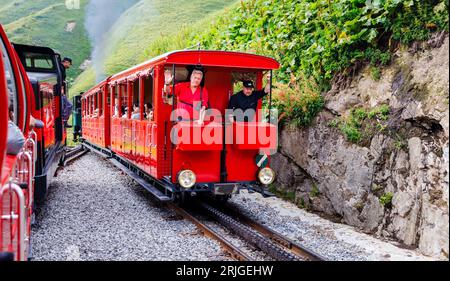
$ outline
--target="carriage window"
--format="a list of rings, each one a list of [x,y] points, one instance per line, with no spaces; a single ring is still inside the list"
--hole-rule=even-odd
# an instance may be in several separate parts
[[[25,63],[25,67],[27,71],[56,71],[56,68],[54,59],[52,55],[48,54],[41,54],[28,52],[24,52],[22,55],[23,57],[21,61]]]
[[[133,101],[131,111],[131,119],[137,120],[141,120],[141,113],[140,107],[141,105],[139,101],[140,92],[139,89],[139,79],[132,82],[133,89],[132,98]]]
[[[189,72],[187,68],[185,67],[176,67],[175,70],[175,83],[184,82],[185,82],[189,81]],[[171,73],[173,69],[172,66],[166,66],[164,70],[165,71],[171,71]]]
[[[1,40],[0,39],[1,51],[3,58],[6,79],[9,98],[9,105],[13,105],[14,118],[12,121],[17,124],[18,120],[17,112],[18,112],[17,88],[12,65],[8,55],[7,56],[8,53],[5,46],[3,41]]]
[[[189,67],[185,67],[175,66],[175,70],[174,79],[175,84],[182,82],[189,82],[190,78],[190,74]],[[173,105],[174,100],[172,99],[174,98],[170,98],[168,99],[164,99],[164,103],[169,105]],[[167,71],[173,72],[173,66],[169,65],[166,65],[164,69],[164,73]]]
[[[119,110],[118,93],[118,87],[111,85],[110,88],[111,106],[111,116],[114,117],[118,117],[119,113],[118,108]]]
[[[98,110],[99,116],[103,116],[103,92],[99,92],[98,95]]]
[[[127,84],[121,84],[119,85],[121,92],[121,113],[123,118],[126,117],[127,117],[128,109],[128,99]]]
[[[93,106],[94,110],[93,113],[95,118],[99,117],[99,105],[100,95],[101,94],[97,93],[94,96],[93,102],[94,102]]]
[[[151,76],[147,76],[149,77],[144,77],[144,119],[148,121],[153,121],[154,119],[154,102],[153,81],[153,77]]]

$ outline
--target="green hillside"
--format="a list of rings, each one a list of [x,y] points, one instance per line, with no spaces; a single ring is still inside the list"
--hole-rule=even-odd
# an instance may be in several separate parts
[[[184,12],[175,17],[166,17],[177,13],[168,12],[165,17],[144,10],[142,5],[134,7],[148,14],[144,26],[131,30],[126,28],[127,17],[141,18],[131,9],[115,27],[117,34],[120,29],[123,36],[114,35],[111,52],[106,62],[108,72],[113,73],[134,64],[168,51],[185,48],[201,42],[204,49],[229,50],[250,52],[275,57],[281,64],[281,69],[276,74],[276,88],[274,92],[275,103],[287,119],[299,125],[308,125],[323,106],[322,92],[329,89],[333,78],[338,74],[344,77],[350,75],[361,65],[370,64],[375,79],[380,68],[390,63],[393,54],[400,45],[407,45],[414,41],[427,39],[431,33],[442,30],[448,31],[448,0],[367,0],[307,1],[297,0],[269,1],[265,0],[248,0],[235,3],[227,9],[215,11],[194,24],[182,25],[178,19],[190,18],[187,4],[182,7]],[[74,89],[78,91],[87,88],[93,84],[94,71],[90,70],[81,75]],[[158,36],[143,36],[153,28],[159,32]],[[173,33],[173,26],[178,32]],[[160,4],[163,11],[164,4]]]
[[[192,25],[216,12],[222,12],[224,8],[238,1],[235,0],[210,0],[206,1],[194,0],[141,0],[120,17],[108,35],[108,41],[105,45],[106,59],[104,63],[105,69],[107,75],[113,74],[151,58],[146,50],[159,38],[171,36],[175,36],[179,30]],[[79,76],[71,89],[72,94],[86,90],[95,84],[95,72],[90,68]]]
[[[65,5],[65,1],[42,0],[38,1],[20,0],[0,0],[0,23],[3,24],[6,31],[12,42],[26,44],[48,46],[56,50],[64,56],[72,57],[74,66],[67,72],[69,81],[79,75],[81,71],[79,67],[90,54],[90,43],[84,28],[84,8],[88,0],[80,0],[80,9],[67,9]]]

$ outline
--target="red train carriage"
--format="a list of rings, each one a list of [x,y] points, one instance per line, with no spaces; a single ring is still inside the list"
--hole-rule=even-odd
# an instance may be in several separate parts
[[[15,52],[10,44],[2,27],[0,26],[0,149],[0,162],[2,168],[0,172],[0,260],[26,260],[28,256],[31,219],[33,211],[33,198],[34,186],[33,182],[34,170],[34,163],[37,157],[36,148],[36,135],[33,131],[29,131],[30,108],[32,108],[33,102],[31,98],[33,96],[31,86],[24,70]],[[11,121],[22,131],[27,138],[21,151],[16,155],[6,155],[6,140],[8,132],[9,112],[9,105],[13,106],[14,117]]]
[[[61,96],[65,90],[64,82],[62,78],[60,62],[61,60],[60,55],[56,53],[50,48],[24,45],[14,44],[14,48],[17,53],[20,60],[25,69],[31,83],[32,88],[34,92],[34,104],[32,112],[33,116],[43,121],[44,125],[43,129],[37,131],[37,151],[36,174],[35,178],[36,182],[36,187],[35,198],[38,202],[44,200],[48,187],[53,176],[65,153],[65,148],[66,132],[62,120]]]
[[[269,167],[269,155],[277,150],[277,126],[262,121],[263,115],[259,113],[255,122],[227,124],[225,113],[230,97],[243,79],[251,79],[256,82],[256,88],[262,89],[264,73],[280,68],[275,60],[266,57],[242,53],[215,51],[179,51],[166,54],[110,77],[82,95],[83,134],[86,144],[94,147],[111,156],[140,176],[152,180],[154,185],[147,188],[161,199],[168,199],[152,187],[162,187],[164,193],[174,199],[176,194],[209,193],[226,199],[241,188],[253,188],[273,182],[275,175]],[[205,70],[203,82],[209,93],[210,113],[202,126],[195,122],[171,120],[171,114],[176,107],[177,99],[171,103],[162,96],[164,84],[164,72],[168,70],[172,72],[177,83],[189,80],[192,67],[200,64]],[[144,119],[144,104],[150,104],[153,108],[153,120]],[[139,105],[139,118],[132,118],[131,111],[135,103]],[[202,136],[198,141],[192,141],[195,135]],[[126,107],[131,110],[125,112]],[[262,106],[261,101],[258,108]]]
[[[20,45],[11,45],[1,25],[0,26],[0,152],[0,161],[1,165],[0,178],[0,260],[25,260],[29,258],[29,246],[31,230],[31,223],[35,202],[44,198],[49,182],[64,154],[65,133],[61,119],[61,105],[60,98],[63,91],[63,84],[60,66],[60,56],[48,48]],[[7,139],[9,122],[13,122],[24,135],[25,141],[23,146],[17,155],[7,155]],[[44,121],[44,129],[30,130],[30,116]],[[11,104],[13,109],[14,119],[10,120],[9,110]]]

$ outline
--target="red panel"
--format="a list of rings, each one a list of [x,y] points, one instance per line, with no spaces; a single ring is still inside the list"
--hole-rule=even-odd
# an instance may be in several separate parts
[[[232,91],[231,74],[229,70],[219,69],[214,68],[209,70],[205,76],[205,86],[209,93],[209,98],[210,108],[219,110],[223,116],[224,114],[229,102],[230,97],[233,93]],[[215,121],[221,123],[221,120],[217,120]]]
[[[277,149],[278,145],[277,139],[278,137],[278,132],[277,127],[271,124],[254,122],[244,123],[236,122],[238,123],[234,123],[234,143],[238,148],[243,150],[266,149]]]
[[[239,150],[236,146],[232,145],[227,145],[227,152],[226,165],[228,174],[227,178],[229,182],[256,181],[257,179],[258,168],[256,164],[256,157],[260,150]]]
[[[220,159],[221,151],[186,151],[174,150],[173,175],[173,179],[176,181],[177,176],[180,171],[187,169],[192,170],[197,176],[197,183],[203,183],[220,182]]]
[[[2,166],[2,173],[1,171],[2,177],[1,182],[1,186],[5,185],[9,179],[10,175],[11,177],[12,170],[15,164],[16,160],[16,156],[8,155],[6,155],[3,161],[4,161],[3,165]]]
[[[174,126],[173,133],[177,133],[176,139],[173,140],[177,150],[186,151],[221,151],[223,148],[223,128],[221,124],[216,123],[212,123],[206,122],[204,126],[197,125],[197,122],[180,122]]]

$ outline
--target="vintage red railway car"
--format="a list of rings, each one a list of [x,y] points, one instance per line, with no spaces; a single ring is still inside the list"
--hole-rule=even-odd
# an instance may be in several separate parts
[[[61,119],[61,105],[60,98],[63,91],[63,85],[59,55],[49,48],[21,45],[11,45],[1,25],[0,26],[0,131],[0,161],[1,165],[0,178],[0,260],[12,260],[21,261],[29,259],[29,247],[32,217],[36,202],[44,199],[48,185],[64,155],[65,133]],[[23,146],[17,155],[7,154],[7,145],[8,127],[11,123],[16,125],[23,134],[25,141]],[[44,122],[44,129],[34,129],[30,128],[31,116]],[[11,105],[15,116],[10,120],[9,111]]]
[[[66,132],[62,120],[62,106],[61,97],[66,90],[65,81],[62,81],[61,58],[59,54],[54,52],[51,48],[43,47],[14,44],[14,48],[28,76],[34,93],[32,113],[35,118],[42,120],[44,124],[44,128],[37,131],[37,159],[35,173],[36,188],[35,197],[37,201],[44,201],[50,183],[56,170],[64,157],[65,153],[65,148]]]
[[[36,149],[36,134],[29,130],[29,121],[33,102],[32,98],[33,94],[29,81],[17,55],[7,38],[3,29],[0,24],[0,130],[1,134],[0,141],[0,162],[2,168],[0,174],[0,260],[10,260],[23,261],[28,258],[32,216],[34,203],[34,164],[37,156]],[[26,140],[20,152],[16,155],[7,155],[7,139],[9,122],[13,122],[23,133]],[[9,111],[9,105],[13,106],[14,117],[10,120]]]
[[[263,121],[263,114],[257,114],[256,122],[239,122],[227,123],[225,113],[230,97],[243,79],[251,79],[256,82],[256,88],[262,89],[264,73],[279,69],[279,63],[271,58],[243,53],[201,50],[203,51],[179,51],[168,53],[112,76],[103,81],[82,95],[82,111],[83,137],[86,144],[114,157],[122,164],[161,187],[166,195],[187,194],[210,193],[222,198],[227,198],[241,188],[262,186],[258,177],[269,177],[268,183],[272,181],[275,176],[269,165],[270,153],[277,150],[277,126]],[[171,71],[177,83],[189,81],[193,66],[201,65],[205,70],[203,85],[209,92],[209,112],[204,124],[200,125],[195,122],[172,120],[171,115],[177,106],[177,98],[171,102],[162,95],[164,84],[164,71]],[[153,106],[153,120],[144,119],[144,104]],[[139,118],[132,118],[131,109],[134,104],[139,104]],[[270,141],[265,143],[258,142],[260,134],[267,134]],[[196,134],[206,136],[198,141],[192,140]],[[256,141],[250,141],[251,132],[256,135]],[[262,107],[261,101],[258,108]]]

